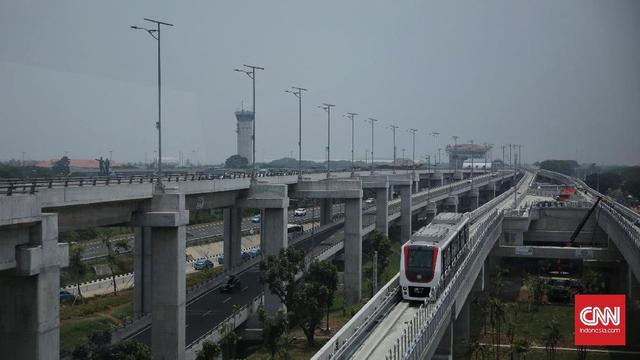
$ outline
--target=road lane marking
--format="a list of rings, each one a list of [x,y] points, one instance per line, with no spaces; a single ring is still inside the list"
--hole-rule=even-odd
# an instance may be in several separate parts
[[[210,314],[211,312],[211,310],[209,310],[207,311],[200,316],[204,317]]]
[[[248,289],[250,287],[247,286],[242,289],[240,290],[243,291],[244,291]]]
[[[230,299],[231,301],[231,297],[226,298],[224,301],[223,299],[223,303],[225,303],[229,301]]]

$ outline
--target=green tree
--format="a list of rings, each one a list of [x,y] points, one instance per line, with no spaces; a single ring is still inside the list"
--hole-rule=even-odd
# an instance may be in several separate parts
[[[56,175],[61,176],[68,176],[70,173],[70,159],[66,156],[64,156],[54,164],[52,168],[52,172]]]
[[[148,347],[144,344],[136,340],[126,340],[115,344],[111,344],[111,333],[108,329],[104,331],[92,334],[89,338],[89,342],[76,347],[72,353],[72,360],[151,360],[151,353]]]
[[[576,172],[575,171],[580,165],[574,160],[546,160],[539,163],[540,168],[547,170],[558,172],[570,176],[574,176]]]
[[[209,340],[203,342],[202,349],[197,353],[196,360],[214,360],[221,352],[219,345]]]
[[[314,345],[314,339],[315,331],[320,323],[326,307],[323,303],[328,297],[329,290],[321,284],[316,282],[310,282],[306,281],[298,285],[298,289],[295,291],[291,308],[293,312],[296,323],[299,324],[305,335],[309,346]]]
[[[370,247],[368,252],[368,256],[372,258],[374,251],[378,252],[377,272],[379,277],[387,266],[391,258],[392,248],[390,239],[377,231],[373,231],[370,242]]]
[[[583,272],[582,280],[581,283],[583,288],[582,291],[587,294],[597,294],[602,293],[605,289],[605,279],[603,274],[599,272],[595,271],[591,269],[588,269]]]
[[[261,305],[258,311],[259,318],[263,325],[263,341],[265,346],[271,354],[271,359],[275,358],[276,354],[283,351],[283,346],[286,346],[287,342],[282,340],[286,332],[288,325],[288,321],[286,313],[282,310],[278,311],[274,316],[267,313]]]
[[[329,261],[314,261],[309,267],[305,276],[305,281],[319,284],[327,289],[326,290],[325,297],[320,300],[326,310],[326,330],[329,331],[329,321],[330,309],[333,303],[338,285],[338,271],[335,265]]]
[[[107,248],[107,253],[106,260],[111,274],[114,292],[116,295],[117,289],[116,276],[118,272],[124,269],[124,264],[121,257],[119,255],[130,250],[130,247],[128,241],[124,239],[116,241],[113,241],[113,236],[114,232],[110,229],[109,229],[100,233],[99,237],[102,243]]]
[[[617,189],[621,186],[622,182],[622,178],[619,174],[615,173],[607,172],[602,173],[593,173],[586,176],[585,183],[590,187],[597,190],[603,194],[607,194],[610,189],[613,190]]]
[[[626,167],[621,170],[621,174],[623,181],[622,189],[627,192],[631,194],[637,198],[640,198],[640,166],[632,166],[630,167]]]
[[[545,326],[543,335],[542,339],[545,345],[545,350],[547,354],[547,358],[551,360],[555,359],[556,348],[559,342],[562,338],[558,324],[554,319],[549,325]]]
[[[291,306],[296,286],[295,279],[296,274],[304,270],[304,252],[292,248],[282,249],[277,256],[269,256],[266,260],[262,260],[260,264],[260,280],[262,284],[266,284],[271,292],[278,297],[283,304],[288,308]]]
[[[230,169],[238,169],[245,168],[247,167],[249,163],[248,159],[242,156],[238,155],[233,155],[231,156],[225,160],[225,168]]]
[[[538,276],[527,274],[524,280],[524,284],[529,292],[528,301],[528,311],[536,310],[538,305],[540,305],[544,296],[546,292],[547,287],[543,279]]]
[[[492,341],[494,346],[495,352],[495,356],[496,360],[500,359],[501,332],[501,324],[505,317],[505,309],[504,305],[500,299],[496,297],[491,297],[488,302],[489,308],[489,314],[490,322],[494,330],[492,337]]]
[[[73,281],[76,285],[78,294],[84,304],[84,299],[81,290],[80,284],[84,281],[85,277],[89,270],[88,266],[85,263],[82,259],[82,255],[84,251],[83,247],[79,245],[72,245],[70,250],[69,259],[69,265],[67,269]]]

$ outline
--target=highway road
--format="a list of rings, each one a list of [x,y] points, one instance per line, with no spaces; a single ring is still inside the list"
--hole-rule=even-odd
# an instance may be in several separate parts
[[[223,222],[214,222],[212,223],[207,223],[191,225],[187,225],[187,243],[198,240],[214,238],[219,238],[221,240],[224,233]],[[103,257],[107,255],[107,249],[100,239],[96,239],[79,243],[84,247],[83,260],[88,260]],[[289,210],[289,223],[305,223],[312,220],[314,213],[313,209],[309,208],[306,215],[297,217],[293,215],[293,210]],[[251,222],[251,218],[244,218],[241,227],[243,232],[248,232],[252,230],[256,230],[260,228],[260,223],[255,223]],[[113,243],[123,240],[128,240],[129,246],[132,250],[134,243],[133,234],[115,236],[111,241]],[[335,204],[332,212],[336,214],[343,211],[343,204]],[[319,208],[316,206],[315,213],[316,220],[319,217]]]
[[[185,336],[187,345],[191,344],[204,334],[228,317],[233,312],[233,305],[240,307],[249,303],[263,291],[259,279],[259,266],[257,265],[238,275],[242,283],[241,290],[230,294],[221,294],[220,289],[221,284],[187,303],[186,310],[186,331]],[[343,236],[342,230],[324,235],[317,235],[301,241],[292,241],[291,246],[307,252],[314,246],[313,252],[306,257],[314,257],[325,249],[342,240]],[[142,329],[130,337],[149,345],[151,342],[151,326]]]

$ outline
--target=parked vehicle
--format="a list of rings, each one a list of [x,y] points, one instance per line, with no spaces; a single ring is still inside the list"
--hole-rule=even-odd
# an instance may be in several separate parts
[[[193,263],[193,268],[196,270],[202,270],[212,268],[214,265],[210,260],[206,259],[200,259]]]
[[[239,278],[238,278],[234,275],[230,275],[225,283],[221,288],[220,291],[223,293],[231,293],[235,291],[240,289],[241,285],[241,282]]]
[[[298,217],[299,216],[306,216],[307,214],[307,210],[304,208],[298,208],[294,210],[294,216]]]
[[[302,225],[296,224],[288,224],[287,226],[287,230],[288,234],[295,234],[304,232],[304,228]]]
[[[251,219],[251,222],[254,223],[260,223],[261,221],[261,216],[260,214],[256,214],[258,215],[254,215]]]
[[[220,255],[218,258],[218,263],[221,265],[225,264],[224,263],[224,255]]]
[[[366,204],[374,204],[375,200],[372,198],[367,198],[365,201]]]
[[[63,304],[72,303],[74,302],[76,298],[74,294],[73,294],[68,291],[64,290],[60,290],[59,297],[59,302]]]

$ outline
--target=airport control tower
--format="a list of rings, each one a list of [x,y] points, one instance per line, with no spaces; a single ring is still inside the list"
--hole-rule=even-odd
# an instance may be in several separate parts
[[[237,154],[247,159],[249,163],[252,163],[252,138],[254,122],[254,113],[251,111],[242,110],[234,112],[237,119]]]

